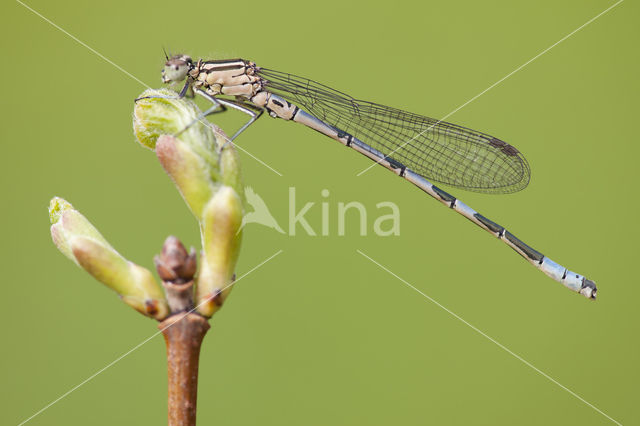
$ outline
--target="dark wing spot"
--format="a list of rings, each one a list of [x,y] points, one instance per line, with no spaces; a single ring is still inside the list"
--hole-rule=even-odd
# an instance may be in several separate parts
[[[516,148],[505,142],[499,139],[494,137],[494,138],[488,141],[488,143],[492,146],[496,148],[498,148],[505,154],[511,156],[516,156],[519,152]]]

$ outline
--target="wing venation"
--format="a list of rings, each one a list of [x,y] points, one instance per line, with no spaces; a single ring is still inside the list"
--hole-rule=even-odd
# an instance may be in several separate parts
[[[509,193],[521,190],[527,186],[530,178],[530,167],[523,155],[511,145],[493,136],[457,125],[371,102],[354,99],[348,95],[309,79],[273,70],[261,68],[258,73],[265,81],[265,89],[291,101],[331,126],[351,134],[360,140],[432,181],[472,191],[487,193]]]

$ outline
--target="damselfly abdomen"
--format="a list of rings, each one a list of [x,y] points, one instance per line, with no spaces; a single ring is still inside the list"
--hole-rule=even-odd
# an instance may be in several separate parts
[[[240,59],[199,61],[194,63],[189,56],[179,55],[168,58],[163,71],[163,83],[185,82],[179,96],[185,96],[190,90],[212,102],[214,106],[202,115],[223,111],[229,107],[245,112],[250,118],[231,139],[235,138],[266,111],[273,117],[301,123],[357,151],[412,183],[425,192],[500,239],[547,275],[572,290],[592,299],[596,298],[596,286],[594,282],[554,262],[517,238],[503,227],[483,216],[450,194],[433,185],[432,181],[472,191],[488,193],[508,193],[518,191],[527,186],[530,178],[530,170],[526,159],[516,148],[496,137],[453,124],[370,102],[357,100],[341,92],[306,78],[256,66],[253,62]]]

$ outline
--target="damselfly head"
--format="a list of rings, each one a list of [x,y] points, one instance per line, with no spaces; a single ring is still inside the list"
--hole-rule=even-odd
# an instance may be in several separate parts
[[[188,56],[184,55],[175,55],[168,59],[165,64],[162,74],[163,83],[179,82],[185,79],[188,73],[193,67],[192,59]]]

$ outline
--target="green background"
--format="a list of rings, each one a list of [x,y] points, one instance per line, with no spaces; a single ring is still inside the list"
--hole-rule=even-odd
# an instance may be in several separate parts
[[[198,424],[233,425],[413,425],[434,424],[605,425],[613,422],[355,252],[359,249],[622,424],[638,424],[640,289],[637,270],[639,150],[637,142],[640,8],[627,0],[447,119],[497,136],[520,148],[532,166],[532,181],[526,190],[512,195],[496,196],[450,191],[554,260],[597,281],[600,300],[591,302],[548,279],[500,242],[380,167],[356,177],[371,162],[305,127],[263,117],[236,142],[281,173],[281,177],[242,153],[244,179],[265,201],[282,227],[287,225],[289,187],[296,187],[298,205],[316,202],[307,218],[316,231],[321,227],[320,201],[330,203],[331,236],[309,237],[299,228],[295,238],[254,224],[247,227],[237,273],[243,274],[281,249],[282,253],[240,281],[222,311],[215,318],[202,348]],[[188,245],[199,245],[196,223],[151,152],[134,143],[131,126],[132,101],[145,87],[19,4],[10,0],[2,2],[2,168],[2,347],[0,357],[0,411],[3,425],[21,422],[156,332],[156,323],[139,315],[57,252],[50,240],[46,205],[53,195],[65,197],[87,216],[126,257],[149,268],[166,235],[177,235]],[[147,84],[159,88],[163,47],[199,58],[246,58],[264,66],[310,77],[356,96],[439,119],[607,8],[613,1],[263,2],[183,2],[169,1],[53,2],[29,0],[30,6]],[[31,420],[28,425],[153,425],[166,423],[166,371],[163,339],[157,336]],[[337,203],[359,201],[368,208],[370,230],[380,201],[394,201],[402,211],[399,237],[359,236],[355,219],[343,238],[336,234]],[[214,120],[231,133],[245,117],[230,112]]]

